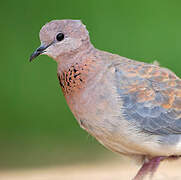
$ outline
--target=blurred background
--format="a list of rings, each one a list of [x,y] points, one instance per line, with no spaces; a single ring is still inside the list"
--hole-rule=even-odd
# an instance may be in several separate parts
[[[39,38],[39,29],[47,22],[54,19],[81,19],[86,26],[90,33],[91,40],[95,47],[130,58],[146,62],[152,62],[156,59],[163,66],[171,69],[179,76],[181,76],[181,10],[181,1],[159,0],[146,1],[144,0],[115,0],[111,1],[101,0],[69,0],[65,1],[61,0],[36,0],[26,1],[22,0],[14,1],[7,0],[1,2],[0,11],[1,23],[0,30],[0,83],[1,81],[0,91],[0,170],[7,170],[61,166],[69,166],[80,164],[91,164],[99,163],[108,159],[108,163],[111,159],[120,159],[120,164],[122,164],[122,157],[113,153],[108,151],[93,138],[80,128],[69,109],[66,103],[58,83],[56,72],[56,62],[46,56],[41,56],[31,63],[28,60],[31,53],[40,45]]]

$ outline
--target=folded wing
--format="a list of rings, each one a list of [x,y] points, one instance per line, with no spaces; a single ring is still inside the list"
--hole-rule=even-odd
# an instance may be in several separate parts
[[[139,129],[139,131],[143,131],[148,133],[161,135],[168,134],[181,134],[181,81],[174,73],[169,70],[165,68],[161,68],[158,66],[130,60],[126,59],[122,63],[115,65],[116,77],[116,82],[119,95],[123,101],[123,105],[121,109],[123,115],[128,121]]]

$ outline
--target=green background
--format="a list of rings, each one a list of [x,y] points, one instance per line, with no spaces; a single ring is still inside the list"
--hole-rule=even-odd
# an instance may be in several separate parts
[[[115,53],[134,59],[147,62],[152,62],[157,59],[162,66],[172,69],[177,75],[181,76],[180,68],[181,62],[181,1],[177,0],[172,1],[168,0],[115,0],[111,1],[101,0],[69,0],[65,1],[59,0],[33,0],[29,1],[21,0],[13,1],[7,0],[1,2],[0,11],[0,83],[0,168],[19,168],[58,165],[94,161],[106,158],[111,152],[107,151],[100,145],[94,139],[81,129],[71,113],[66,103],[59,86],[56,73],[56,63],[47,56],[38,57],[34,62],[28,63],[29,56],[40,44],[38,36],[39,31],[42,25],[51,20],[56,19],[81,19],[90,32],[92,42],[97,48]]]

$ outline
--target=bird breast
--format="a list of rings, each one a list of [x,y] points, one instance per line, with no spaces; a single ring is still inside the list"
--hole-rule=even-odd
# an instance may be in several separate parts
[[[113,151],[119,152],[127,154],[131,153],[134,154],[138,154],[133,147],[127,147],[128,145],[127,137],[129,137],[128,124],[122,117],[121,110],[122,102],[120,98],[117,93],[117,89],[113,80],[115,78],[114,69],[115,68],[104,71],[105,70],[95,72],[97,69],[92,70],[86,66],[74,65],[69,70],[58,75],[62,89],[68,104],[72,112],[76,118],[82,128],[86,130],[90,134],[96,138],[102,144]],[[89,79],[87,76],[88,73]]]

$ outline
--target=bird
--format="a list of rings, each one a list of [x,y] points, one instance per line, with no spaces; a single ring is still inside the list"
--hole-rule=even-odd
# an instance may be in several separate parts
[[[178,159],[181,155],[181,80],[175,73],[168,69],[154,64],[141,62],[100,50],[94,47],[91,42],[88,30],[81,20],[64,19],[66,20],[53,20],[45,24],[41,29],[39,34],[41,45],[30,55],[30,62],[40,55],[47,55],[57,62],[57,74],[60,85],[67,103],[70,109],[81,127],[107,148],[112,151],[132,158],[141,162],[141,167],[133,179],[134,180],[141,180],[147,177],[152,179],[161,161],[168,159]]]

